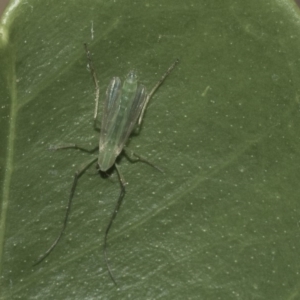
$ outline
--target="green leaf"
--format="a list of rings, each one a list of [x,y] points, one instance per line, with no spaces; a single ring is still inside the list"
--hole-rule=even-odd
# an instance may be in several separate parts
[[[274,299],[299,299],[300,141],[299,137],[300,119],[300,18],[296,5],[289,0],[158,1],[46,1],[29,0],[12,2],[3,16],[0,29],[0,166],[1,198],[0,243],[0,299]],[[33,263],[45,252],[60,232],[74,172],[90,158],[89,154],[73,150],[49,151],[49,146],[64,143],[76,143],[92,147],[98,144],[98,133],[93,130],[94,86],[88,69],[83,44],[89,44],[100,85],[101,100],[112,76],[124,77],[131,68],[137,70],[140,80],[149,90],[177,57],[181,62],[154,96],[148,108],[140,133],[132,136],[128,147],[163,169],[164,175],[142,163],[131,164],[121,155],[119,165],[128,184],[126,196],[108,237],[108,253],[112,270],[119,285],[115,287],[108,274],[102,253],[104,232],[119,194],[119,185],[115,171],[110,178],[101,178],[93,166],[83,175],[77,187],[67,229],[61,241],[45,261],[33,268]]]

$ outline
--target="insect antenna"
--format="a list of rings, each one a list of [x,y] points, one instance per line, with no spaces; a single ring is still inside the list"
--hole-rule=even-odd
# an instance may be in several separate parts
[[[117,171],[120,185],[120,194],[112,214],[108,225],[105,232],[104,239],[104,244],[103,249],[106,266],[110,276],[115,285],[117,285],[117,283],[110,267],[108,259],[107,250],[107,240],[108,234],[115,218],[116,218],[118,212],[123,201],[123,199],[125,195],[125,184],[126,186],[125,180],[121,173],[116,163],[115,167]]]

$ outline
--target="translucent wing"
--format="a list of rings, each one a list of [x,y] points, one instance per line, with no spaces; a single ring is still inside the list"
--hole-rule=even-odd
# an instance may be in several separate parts
[[[103,107],[102,119],[101,126],[100,138],[104,143],[108,137],[109,132],[112,131],[112,127],[115,125],[113,121],[116,117],[118,114],[120,106],[121,86],[121,82],[120,78],[116,77],[114,77],[111,81],[107,89],[106,94],[106,98]]]
[[[136,94],[131,106],[129,118],[127,118],[126,123],[124,127],[125,128],[119,141],[118,148],[122,150],[137,122],[137,120],[140,115],[143,108],[145,104],[147,95],[146,90],[146,89],[143,85],[139,85],[137,89]]]
[[[122,150],[131,132],[144,105],[146,98],[146,94],[145,87],[137,84],[137,77],[134,72],[130,72],[126,78],[121,89],[121,82],[119,78],[113,78],[106,92],[106,99],[104,105],[101,129],[99,147],[99,153],[98,164],[101,170],[104,171],[108,170],[114,163],[116,158]]]

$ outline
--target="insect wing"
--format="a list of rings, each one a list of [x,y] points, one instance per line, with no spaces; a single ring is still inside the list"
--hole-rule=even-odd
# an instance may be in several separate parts
[[[129,115],[124,126],[124,129],[122,133],[121,137],[119,141],[118,148],[122,150],[133,129],[137,122],[137,120],[145,104],[147,96],[146,92],[146,88],[142,85],[139,85],[138,87],[133,101],[129,112]]]
[[[106,139],[108,132],[111,131],[111,128],[114,124],[113,120],[115,119],[117,114],[118,114],[118,110],[120,107],[121,86],[121,82],[120,78],[116,77],[115,77],[111,80],[110,84],[107,89],[106,94],[106,98],[103,106],[103,110],[101,126],[101,133],[100,137],[103,141],[103,143]]]
[[[121,83],[119,78],[113,78],[106,92],[106,100],[104,104],[103,115],[100,137],[98,165],[102,171],[108,170],[114,163],[116,158],[122,150],[129,136],[146,101],[146,94],[145,87],[137,84],[137,78],[134,72],[130,72],[121,89]]]
[[[113,165],[115,160],[118,155],[116,151],[118,125],[117,122],[118,115],[120,115],[120,111],[121,105],[120,106],[121,98],[121,83],[120,78],[116,77],[111,80],[110,84],[107,89],[106,94],[106,98],[103,106],[103,110],[101,126],[100,134],[99,147],[99,152],[98,163],[100,170],[105,171],[109,169]]]

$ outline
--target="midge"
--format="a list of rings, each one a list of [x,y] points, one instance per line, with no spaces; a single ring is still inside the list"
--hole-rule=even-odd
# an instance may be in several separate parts
[[[100,172],[105,172],[114,167],[117,172],[120,184],[120,193],[116,204],[104,234],[104,244],[103,248],[105,261],[111,279],[116,285],[116,281],[113,275],[108,261],[107,252],[107,239],[109,231],[120,207],[125,194],[125,181],[115,160],[124,149],[126,143],[135,126],[141,124],[146,107],[151,97],[178,63],[178,59],[173,63],[149,93],[148,95],[145,87],[137,82],[137,76],[134,71],[130,71],[122,85],[120,78],[114,77],[111,81],[106,92],[106,98],[103,104],[103,111],[102,116],[101,129],[97,128],[96,120],[97,122],[99,95],[100,91],[97,76],[91,60],[90,54],[86,44],[84,44],[87,56],[89,68],[95,85],[94,129],[100,132],[99,146],[93,149],[89,150],[74,144],[60,146],[54,147],[54,150],[73,148],[92,153],[99,150],[98,156],[91,159],[75,172],[63,223],[59,234],[47,251],[41,256],[35,264],[36,265],[45,259],[54,249],[60,240],[66,228],[69,215],[74,194],[78,180],[89,167],[97,161],[97,167]],[[131,151],[131,157],[134,156],[138,160],[147,163],[156,168],[156,167]],[[125,153],[129,158],[129,154]]]

